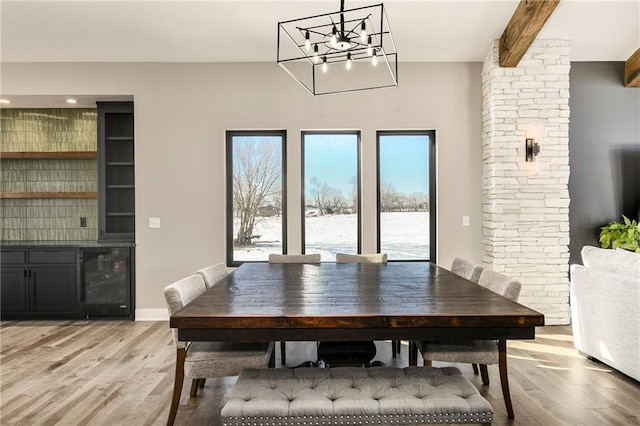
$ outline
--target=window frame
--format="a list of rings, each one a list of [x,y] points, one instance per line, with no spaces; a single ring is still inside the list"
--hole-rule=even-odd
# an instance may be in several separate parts
[[[361,130],[303,130],[301,133],[300,144],[301,142],[301,253],[306,255],[306,233],[305,210],[306,206],[305,199],[305,135],[355,135],[357,139],[356,142],[357,147],[356,171],[357,175],[356,179],[357,193],[357,253],[362,254],[362,204],[361,199],[362,195],[361,178],[362,173],[361,168]]]
[[[287,164],[286,160],[287,156],[287,130],[225,130],[225,159],[226,171],[225,175],[226,179],[226,241],[227,251],[226,260],[227,266],[236,267],[244,263],[250,263],[263,262],[267,260],[243,261],[234,259],[234,245],[233,241],[234,237],[233,223],[234,215],[233,188],[233,138],[237,136],[277,137],[281,137],[281,152],[282,170],[281,181],[282,203],[282,254],[287,254]]]
[[[429,137],[428,157],[429,177],[429,185],[428,189],[429,203],[429,259],[389,259],[389,262],[401,262],[405,261],[426,262],[436,263],[436,228],[437,217],[436,212],[436,181],[437,175],[435,154],[436,148],[436,130],[378,130],[376,133],[376,204],[377,226],[377,251],[381,252],[381,214],[380,207],[381,199],[380,195],[381,183],[380,156],[380,140],[381,136],[411,136],[416,135]]]

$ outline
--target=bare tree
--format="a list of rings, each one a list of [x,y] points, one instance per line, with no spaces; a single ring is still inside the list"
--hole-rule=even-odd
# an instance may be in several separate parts
[[[311,192],[314,207],[319,210],[318,215],[339,213],[346,209],[348,202],[340,189],[329,186],[326,182],[320,182],[317,177],[313,177],[310,181],[312,188]]]
[[[310,181],[312,188],[311,193],[313,200],[313,205],[319,210],[317,214],[322,215],[326,213],[325,207],[327,204],[327,194],[325,189],[328,185],[324,182],[320,182],[318,178],[315,175]]]
[[[380,212],[387,212],[396,211],[400,206],[399,194],[395,189],[393,185],[382,181],[380,184]]]
[[[233,192],[235,212],[239,218],[240,223],[236,237],[236,245],[251,245],[255,223],[259,208],[269,197],[273,197],[275,192],[280,192],[279,186],[281,173],[280,147],[275,143],[268,143],[258,138],[251,138],[246,141],[242,141],[233,145]]]

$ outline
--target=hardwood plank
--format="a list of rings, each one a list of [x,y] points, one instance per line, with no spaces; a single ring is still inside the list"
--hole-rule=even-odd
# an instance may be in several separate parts
[[[640,87],[640,47],[625,61],[625,87]]]
[[[45,425],[56,424],[109,426],[118,424],[165,425],[172,389],[175,351],[167,322],[84,321],[13,321],[0,323],[0,425]],[[570,328],[563,326],[539,327],[535,341],[508,341],[510,384],[516,419],[512,421],[507,418],[501,391],[497,366],[489,366],[491,385],[483,386],[479,376],[474,376],[470,365],[455,364],[489,401],[494,409],[494,426],[503,426],[608,424],[613,425],[640,424],[640,383],[602,364],[583,358],[572,346]],[[187,385],[181,399],[176,426],[220,425],[219,410],[236,378],[208,379],[205,387],[196,398],[189,397]],[[288,365],[296,365],[315,357],[316,342],[288,342]],[[393,366],[407,366],[407,342],[404,342],[399,358],[391,358],[390,342],[376,342],[378,352],[375,359]],[[451,365],[434,361],[435,366]]]
[[[543,27],[561,0],[521,0],[505,29],[500,39],[499,46],[499,65],[502,67],[516,67]]]

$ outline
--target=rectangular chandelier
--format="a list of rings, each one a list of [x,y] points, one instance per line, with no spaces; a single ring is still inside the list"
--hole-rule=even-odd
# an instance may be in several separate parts
[[[344,10],[344,0],[341,0],[340,11],[291,20],[278,23],[277,63],[310,93],[315,96],[398,86],[398,70],[397,53],[384,8],[383,4],[368,6]]]

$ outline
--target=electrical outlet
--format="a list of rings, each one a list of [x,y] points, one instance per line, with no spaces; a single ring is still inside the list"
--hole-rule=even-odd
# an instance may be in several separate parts
[[[466,227],[470,226],[470,220],[469,216],[463,216],[462,219],[462,224],[465,228]]]
[[[160,228],[160,218],[150,217],[149,220],[149,228]]]

